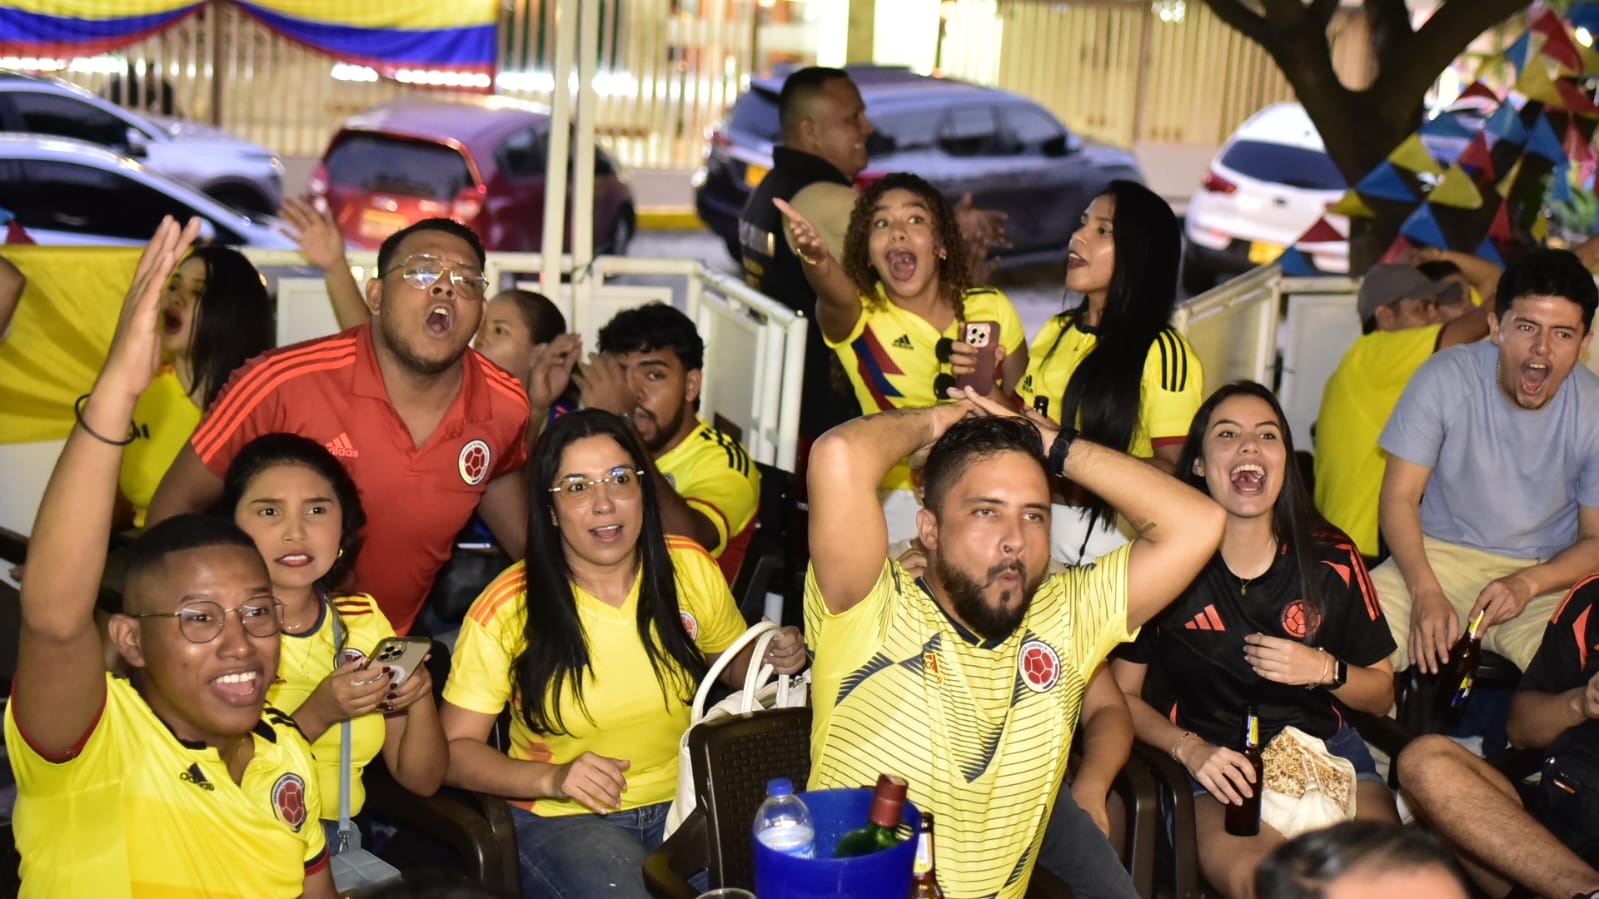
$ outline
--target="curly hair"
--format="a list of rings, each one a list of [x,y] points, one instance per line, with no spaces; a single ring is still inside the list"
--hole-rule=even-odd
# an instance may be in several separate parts
[[[962,241],[950,206],[938,190],[926,180],[910,173],[892,173],[883,177],[861,194],[853,209],[845,239],[844,268],[868,306],[875,308],[879,301],[876,288],[880,278],[871,261],[869,244],[872,218],[875,208],[887,192],[898,189],[911,192],[925,203],[933,219],[935,241],[944,254],[936,263],[939,291],[954,307],[958,321],[964,321],[964,297],[971,284]]]

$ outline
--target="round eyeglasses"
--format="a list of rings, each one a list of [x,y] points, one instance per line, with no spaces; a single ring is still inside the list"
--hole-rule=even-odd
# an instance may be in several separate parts
[[[250,636],[267,637],[279,634],[282,626],[282,603],[275,600],[268,602],[253,600],[230,610],[208,600],[190,601],[175,612],[152,612],[133,614],[127,617],[141,619],[177,618],[180,634],[193,643],[202,644],[211,642],[223,633],[228,613],[237,614],[244,629]]]
[[[570,475],[561,480],[547,491],[568,502],[579,503],[591,502],[596,495],[595,488],[603,484],[616,496],[631,497],[639,493],[646,472],[625,467],[618,467],[610,471],[606,476],[596,479],[585,478],[579,475]]]
[[[458,266],[441,258],[427,254],[415,254],[379,273],[381,277],[397,271],[401,272],[403,280],[410,286],[423,290],[430,289],[447,271],[453,287],[464,296],[480,298],[487,292],[489,281],[483,273],[475,269]]]

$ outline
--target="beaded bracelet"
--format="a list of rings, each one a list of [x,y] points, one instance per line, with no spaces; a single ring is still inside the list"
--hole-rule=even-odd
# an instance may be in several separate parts
[[[1169,755],[1175,761],[1182,763],[1178,754],[1181,746],[1185,743],[1188,738],[1195,736],[1193,732],[1185,730],[1179,738],[1174,743],[1169,751]]]
[[[85,394],[79,397],[75,404],[75,416],[77,424],[88,434],[95,439],[108,445],[120,447],[129,445],[135,440],[131,433],[128,439],[118,441],[108,438],[100,434],[87,424],[83,416],[83,407],[91,395]]]

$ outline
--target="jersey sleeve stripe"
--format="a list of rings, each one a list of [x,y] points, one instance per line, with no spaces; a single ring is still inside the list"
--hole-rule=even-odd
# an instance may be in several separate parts
[[[495,618],[498,611],[507,601],[513,600],[519,595],[525,593],[526,588],[525,569],[501,583],[491,585],[489,589],[472,607],[470,617],[481,625],[487,626]]]
[[[1370,620],[1377,621],[1382,615],[1381,604],[1369,571],[1357,547],[1350,542],[1345,547],[1349,555],[1351,567],[1357,574],[1356,582]]]
[[[203,461],[209,462],[220,448],[237,430],[264,398],[286,382],[306,374],[343,368],[354,363],[356,356],[352,338],[329,345],[323,345],[271,358],[242,375],[236,384],[224,394],[202,422],[191,439],[191,444]]]
[[[720,523],[719,532],[731,537],[729,520],[724,512],[716,505],[702,498],[696,497],[684,497],[685,503],[696,509],[709,514],[713,514]]]
[[[1573,623],[1572,628],[1574,643],[1578,650],[1578,670],[1587,671],[1588,659],[1587,628],[1590,613],[1594,610],[1591,604],[1579,614]]]
[[[314,874],[320,871],[329,865],[330,859],[328,848],[324,845],[322,851],[314,858],[306,862],[305,867],[306,874]]]
[[[482,356],[478,356],[475,360],[489,385],[510,397],[526,409],[529,405],[528,398],[525,390],[519,381]]]
[[[1594,573],[1576,583],[1568,592],[1556,608],[1551,618],[1551,623],[1558,621],[1573,598],[1583,588],[1599,579],[1599,573]]]
[[[50,763],[59,764],[69,762],[80,754],[97,727],[104,714],[108,698],[108,690],[102,678],[102,693],[99,705],[92,719],[80,737],[65,751],[61,753],[47,752],[40,748],[29,735],[23,724],[23,717],[15,707],[16,703],[13,698],[13,719],[18,733],[30,749],[41,758]],[[12,685],[12,697],[17,695],[15,678]]]
[[[667,535],[666,540],[669,550],[681,550],[697,552],[715,564],[715,559],[702,545],[690,538],[678,535]]]

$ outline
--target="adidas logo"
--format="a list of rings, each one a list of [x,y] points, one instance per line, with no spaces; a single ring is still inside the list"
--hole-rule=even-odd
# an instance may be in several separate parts
[[[1220,632],[1226,630],[1213,604],[1208,604],[1201,612],[1196,615],[1184,625],[1185,629],[1212,631]]]
[[[341,432],[334,440],[325,444],[325,448],[335,457],[352,459],[360,457],[359,451],[354,447],[346,432]]]
[[[908,335],[902,335],[894,341],[891,346],[901,349],[914,349],[914,345]]]
[[[180,780],[190,783],[205,790],[214,792],[215,788],[207,779],[197,763],[193,763],[186,771],[179,773]]]

